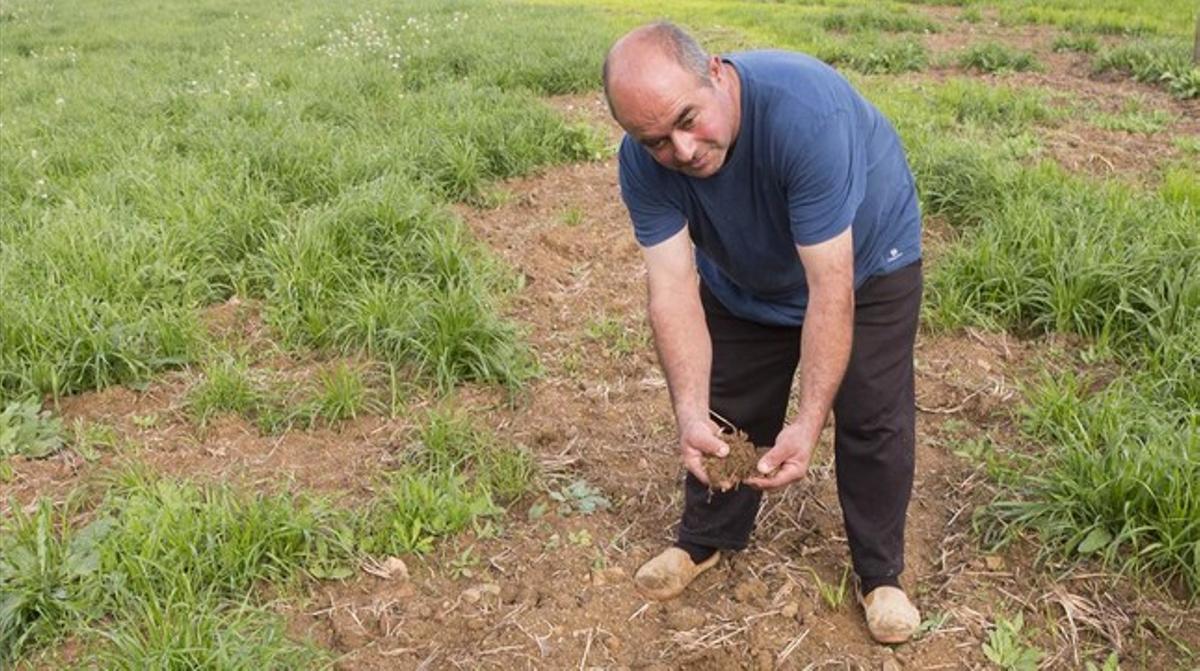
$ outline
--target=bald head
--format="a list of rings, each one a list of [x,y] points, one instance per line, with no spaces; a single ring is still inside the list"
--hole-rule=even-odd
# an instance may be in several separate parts
[[[610,49],[604,61],[602,75],[604,90],[611,110],[616,117],[612,88],[614,81],[626,81],[633,75],[666,65],[673,65],[691,74],[704,85],[708,85],[709,56],[693,38],[675,24],[664,20],[642,26],[631,31],[617,41]]]
[[[736,138],[740,122],[740,80],[733,65],[706,54],[695,41],[673,24],[661,22],[637,28],[616,42],[605,59],[604,74],[605,91],[613,117],[624,130],[662,165],[692,177],[703,178],[715,174],[723,164]]]

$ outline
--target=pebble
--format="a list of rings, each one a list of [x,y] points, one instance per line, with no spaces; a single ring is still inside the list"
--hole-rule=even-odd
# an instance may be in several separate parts
[[[499,596],[502,590],[498,584],[492,583],[484,583],[464,590],[462,594],[464,601],[474,604],[480,602],[484,596]]]

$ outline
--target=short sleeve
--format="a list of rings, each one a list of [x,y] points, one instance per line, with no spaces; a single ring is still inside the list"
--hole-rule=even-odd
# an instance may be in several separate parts
[[[643,151],[626,136],[621,145],[618,158],[619,181],[622,198],[628,210],[638,243],[644,247],[651,247],[671,237],[685,226],[685,217],[680,208],[671,202],[662,179],[646,162],[654,160],[634,153]]]
[[[784,178],[792,236],[795,244],[802,246],[818,244],[834,237],[850,226],[864,197],[867,179],[867,155],[863,132],[854,126],[852,115],[844,110],[830,115],[816,127],[806,129],[800,141],[792,140],[782,149]]]

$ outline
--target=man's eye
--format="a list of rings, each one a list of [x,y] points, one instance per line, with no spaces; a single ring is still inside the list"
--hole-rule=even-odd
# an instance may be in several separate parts
[[[680,125],[681,128],[685,130],[690,129],[694,125],[695,117],[693,116],[685,119]]]

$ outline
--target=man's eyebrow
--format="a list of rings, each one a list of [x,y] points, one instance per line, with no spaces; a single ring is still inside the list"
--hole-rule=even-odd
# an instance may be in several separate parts
[[[694,109],[694,105],[688,105],[679,113],[673,123],[673,127],[679,126],[682,122]],[[658,141],[669,136],[662,136],[658,137],[648,136],[641,139],[642,144],[654,144]]]

